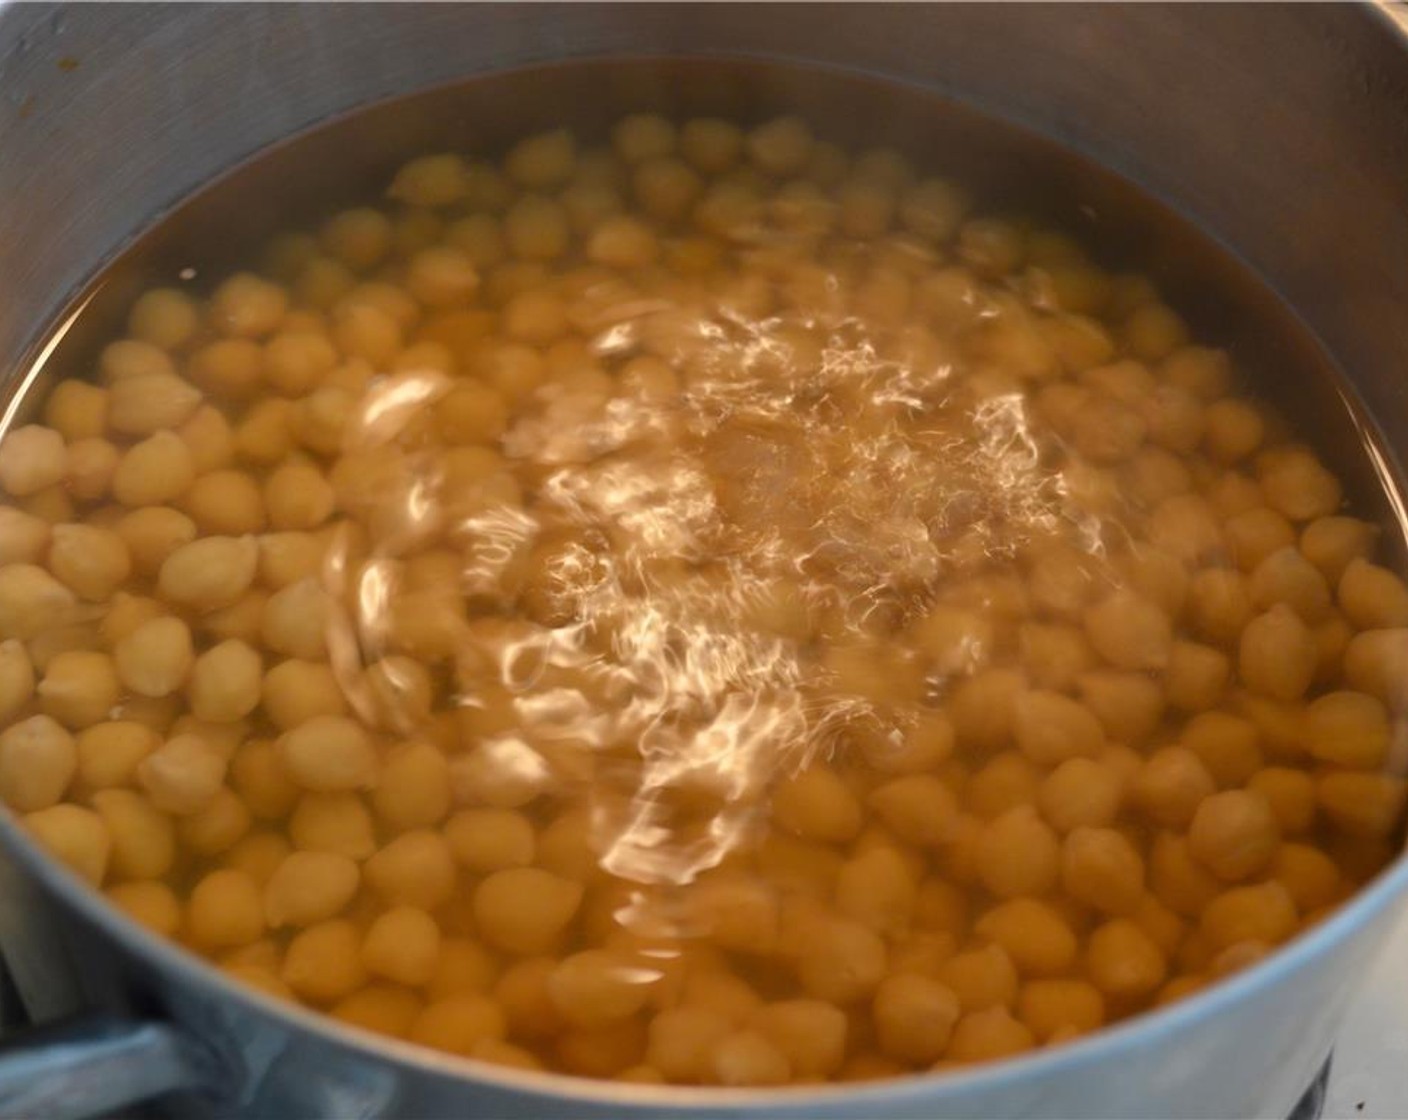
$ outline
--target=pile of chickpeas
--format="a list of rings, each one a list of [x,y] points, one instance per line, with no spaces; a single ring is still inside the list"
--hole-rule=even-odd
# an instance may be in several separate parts
[[[789,117],[756,126],[634,115],[594,147],[562,129],[522,139],[498,163],[432,154],[401,167],[383,200],[275,240],[258,270],[147,290],[90,375],[45,384],[0,451],[0,796],[37,841],[134,919],[250,985],[361,1027],[491,1063],[633,1082],[750,1086],[889,1077],[986,1061],[1069,1040],[1191,993],[1259,959],[1328,913],[1394,857],[1405,799],[1402,706],[1408,692],[1408,586],[1375,558],[1379,527],[1349,515],[1337,477],[1242,385],[1225,352],[1199,345],[1145,276],[1108,274],[1067,236],[1021,220],[971,215],[968,195],[889,150],[847,153]],[[652,609],[670,614],[660,662],[720,673],[680,701],[623,653]],[[707,738],[741,709],[792,718],[745,740]],[[694,749],[708,762],[655,778]]]

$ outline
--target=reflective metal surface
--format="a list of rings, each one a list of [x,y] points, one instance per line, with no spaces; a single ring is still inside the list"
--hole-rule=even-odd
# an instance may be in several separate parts
[[[1401,32],[1377,9],[1345,6],[853,6],[812,10],[789,6],[21,6],[0,9],[0,361],[18,372],[24,350],[98,267],[177,199],[270,142],[358,105],[483,71],[574,55],[734,54],[808,60],[921,85],[1035,128],[1135,180],[1235,249],[1286,298],[1339,362],[1392,449],[1408,446],[1408,50]],[[753,1093],[614,1086],[486,1068],[366,1035],[236,986],[183,952],[136,929],[36,853],[3,817],[0,844],[9,859],[0,937],[23,995],[41,1018],[92,1007],[129,1018],[129,1032],[70,1037],[65,1047],[0,1052],[0,1114],[71,1115],[132,1096],[130,1082],[95,1076],[79,1098],[45,1095],[93,1056],[116,1053],[154,1074],[139,1090],[170,1089],[162,1104],[174,1116],[499,1116],[1285,1116],[1326,1054],[1362,964],[1379,944],[1408,885],[1408,864],[1400,862],[1351,905],[1268,962],[1205,994],[1072,1045],[973,1073],[872,1085]],[[232,252],[252,246],[261,218],[254,212],[224,225]],[[668,66],[650,89],[601,89],[602,100],[671,96]],[[460,122],[465,133],[493,141],[502,123],[487,112]],[[530,107],[546,122],[575,102],[558,94]],[[404,132],[365,139],[389,152],[419,139]],[[198,1090],[188,1089],[191,1054],[207,1056]],[[782,85],[767,91],[774,104],[805,93]],[[171,1050],[173,1035],[140,1023],[164,1022],[188,1041]],[[883,112],[859,124],[883,132]]]

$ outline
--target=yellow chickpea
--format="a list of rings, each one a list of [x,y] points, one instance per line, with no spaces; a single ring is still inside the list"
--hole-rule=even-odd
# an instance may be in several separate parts
[[[390,981],[415,987],[427,984],[435,974],[440,949],[441,931],[434,918],[424,911],[410,906],[396,906],[381,913],[370,925],[361,947],[361,962],[369,973]]]
[[[1242,633],[1238,654],[1238,672],[1244,682],[1252,689],[1278,700],[1288,701],[1301,698],[1314,677],[1318,656],[1314,638],[1304,623],[1291,609],[1278,604],[1251,621]]]
[[[1105,1001],[1101,991],[1085,981],[1072,979],[1032,980],[1022,986],[1017,1003],[1018,1016],[1040,1042],[1052,1042],[1059,1032],[1071,1028],[1082,1034],[1091,1032],[1103,1026],[1106,1019]]]
[[[1258,942],[1268,945],[1278,944],[1293,935],[1297,928],[1297,913],[1290,894],[1282,884],[1273,880],[1263,884],[1230,888],[1211,901],[1201,916],[1200,930],[1213,949],[1225,949],[1242,942]]]
[[[1219,711],[1208,711],[1196,716],[1186,724],[1180,738],[1180,745],[1194,752],[1218,785],[1224,788],[1243,784],[1264,764],[1260,746],[1261,736],[1255,722]]]
[[[1168,662],[1172,639],[1169,619],[1157,605],[1129,590],[1116,590],[1089,610],[1085,617],[1086,634],[1092,646],[1101,657],[1118,668],[1135,670],[1164,668]]]
[[[547,978],[547,992],[554,1005],[566,1021],[580,1027],[597,1028],[629,1018],[642,1009],[650,998],[659,973],[649,967],[648,961],[610,950],[589,949],[570,955],[559,962]]]
[[[966,1014],[954,1025],[944,1060],[959,1063],[985,1062],[1022,1053],[1036,1045],[1036,1039],[1026,1025],[1013,1017],[1005,1007],[994,1007]]]
[[[106,874],[111,846],[111,842],[107,827],[99,814],[71,804],[57,804],[25,814],[22,819],[23,826],[39,845],[92,886],[100,886]]]
[[[1298,912],[1309,913],[1332,904],[1342,895],[1343,887],[1341,875],[1333,860],[1321,850],[1306,844],[1286,842],[1278,851],[1272,870],[1272,877],[1285,888]]]
[[[908,930],[914,907],[916,884],[903,858],[891,847],[877,847],[844,863],[839,870],[835,890],[836,907],[841,913],[872,928],[883,935],[899,935]]]
[[[1064,834],[1083,826],[1100,827],[1112,824],[1125,799],[1125,781],[1118,773],[1102,762],[1086,758],[1072,758],[1062,763],[1042,781],[1037,797],[1037,804],[1045,820],[1058,832]]]
[[[265,674],[261,689],[262,705],[265,713],[278,729],[292,730],[315,718],[343,716],[347,709],[345,698],[328,664],[290,659],[277,664]]]
[[[1231,645],[1240,635],[1253,616],[1254,609],[1246,579],[1232,569],[1206,568],[1194,576],[1189,589],[1190,611],[1194,629],[1204,639],[1216,645]]]
[[[935,978],[955,994],[963,1011],[970,1012],[997,1006],[1010,1006],[1017,992],[1018,976],[1012,960],[1000,945],[990,944],[982,948],[967,950],[951,957],[940,965]]]
[[[35,689],[41,710],[70,729],[77,730],[107,719],[117,704],[121,694],[121,686],[111,658],[101,653],[81,649],[59,652],[50,658],[44,668],[44,675]]]
[[[1077,828],[1066,837],[1062,850],[1061,882],[1068,895],[1106,914],[1121,915],[1133,913],[1143,898],[1145,868],[1140,854],[1123,834],[1113,828]]]
[[[263,337],[273,332],[278,326],[288,308],[288,295],[280,286],[251,273],[238,273],[221,283],[211,296],[210,317],[212,323],[221,333],[242,337]]]
[[[783,1085],[791,1079],[791,1070],[786,1055],[764,1035],[754,1030],[742,1030],[728,1035],[715,1043],[710,1056],[710,1080],[722,1085],[743,1087]]]
[[[333,919],[312,925],[296,934],[289,943],[279,977],[299,998],[318,1004],[328,1004],[344,998],[365,985],[366,972],[360,958],[361,939],[355,924],[342,919]]]
[[[198,719],[216,724],[240,719],[249,714],[259,705],[262,671],[262,658],[253,648],[240,640],[228,640],[204,652],[196,658],[191,668],[186,690],[192,711]]]
[[[1045,691],[1031,691],[1018,698],[1014,715],[1014,732],[1018,747],[1035,762],[1044,766],[1055,766],[1071,758],[1097,756],[1105,747],[1105,736],[1099,720],[1080,703],[1058,693]]]
[[[1091,983],[1106,996],[1117,999],[1142,997],[1151,994],[1164,982],[1167,974],[1167,962],[1158,947],[1139,926],[1123,918],[1110,921],[1098,927],[1091,933],[1086,947],[1085,964]]]
[[[1349,834],[1362,837],[1383,837],[1392,831],[1401,819],[1405,803],[1408,799],[1408,788],[1403,779],[1388,775],[1352,771],[1342,772],[1330,771],[1317,779],[1317,800],[1321,809],[1331,822]]]
[[[77,749],[72,735],[61,725],[47,715],[35,715],[10,726],[0,733],[0,798],[14,810],[27,813],[52,807],[63,798],[77,770]]]
[[[416,830],[403,833],[392,840],[368,860],[364,868],[367,884],[387,901],[433,910],[451,897],[455,890],[456,875],[454,863],[448,844],[440,834],[429,830]]]
[[[258,558],[258,544],[252,537],[211,536],[194,540],[175,549],[160,566],[157,589],[163,597],[178,606],[207,611],[233,604],[250,587],[256,574]]]
[[[1342,498],[1342,489],[1337,479],[1308,451],[1290,449],[1258,462],[1258,478],[1268,503],[1293,521],[1302,522],[1334,514],[1339,508]]]
[[[111,869],[116,876],[125,879],[158,879],[169,873],[174,864],[176,856],[176,832],[171,818],[155,808],[147,798],[131,790],[107,789],[95,793],[91,799],[92,806],[102,819],[111,842]]]
[[[77,766],[77,782],[84,790],[95,791],[129,785],[135,781],[137,768],[141,761],[159,745],[160,740],[154,732],[141,724],[129,721],[102,721],[82,730],[76,740]]]
[[[861,809],[849,788],[833,771],[813,765],[780,784],[775,791],[772,803],[774,817],[781,826],[805,838],[837,842],[853,839],[861,827]]]
[[[395,985],[385,984],[369,984],[368,986],[340,1000],[328,1011],[334,1018],[382,1034],[400,1038],[407,1037],[414,1022],[423,1009],[421,1000],[413,993]]]
[[[63,435],[52,429],[36,425],[28,425],[9,430],[0,442],[0,486],[10,495],[21,498],[34,495],[62,481],[67,469],[67,452]]]
[[[1300,549],[1306,559],[1318,569],[1327,581],[1337,584],[1352,560],[1368,558],[1379,536],[1379,528],[1368,522],[1344,516],[1331,515],[1314,520],[1305,526],[1300,535]]]
[[[137,767],[137,779],[156,807],[166,812],[184,816],[199,812],[205,808],[223,785],[227,767],[226,758],[197,736],[186,734],[170,739],[145,757]]]
[[[210,858],[228,851],[249,831],[252,821],[251,813],[241,798],[227,787],[219,791],[201,814],[180,818],[177,829],[181,844],[188,850],[200,856]]]
[[[265,927],[259,887],[253,878],[246,873],[232,870],[218,870],[205,875],[193,888],[187,908],[185,926],[193,942],[206,950],[234,948],[251,943],[263,935]]]
[[[873,790],[866,802],[894,833],[909,843],[923,847],[937,847],[946,843],[953,837],[958,816],[958,804],[953,794],[939,778],[929,774],[912,774],[893,779]],[[814,839],[825,840],[837,835],[824,829],[812,831]],[[858,813],[854,828],[846,839],[853,837],[859,830]]]
[[[1278,825],[1269,805],[1261,795],[1247,790],[1226,790],[1204,799],[1199,806],[1189,828],[1188,839],[1190,851],[1205,866],[1221,879],[1231,881],[1245,879],[1265,869],[1274,857],[1280,839]]]
[[[1031,898],[1015,898],[999,904],[980,917],[974,927],[976,933],[1000,946],[1022,974],[1032,976],[1060,975],[1075,962],[1078,947],[1075,934],[1062,916],[1047,904]]]
[[[356,794],[308,794],[300,797],[289,820],[289,835],[295,847],[309,851],[332,852],[358,860],[366,859],[377,849],[371,813]]]
[[[180,903],[174,892],[166,884],[152,881],[136,881],[111,885],[104,891],[106,897],[129,917],[151,931],[165,937],[174,938],[180,932],[182,916]]]
[[[64,380],[54,386],[45,404],[43,418],[46,425],[61,435],[71,447],[82,441],[93,440],[103,435],[106,429],[107,391],[101,387],[75,380]]]
[[[1060,844],[1055,834],[1031,806],[1021,806],[1010,810],[984,825],[976,840],[975,863],[977,874],[986,888],[1001,899],[1027,895],[1039,895],[1054,886],[1059,874]]]

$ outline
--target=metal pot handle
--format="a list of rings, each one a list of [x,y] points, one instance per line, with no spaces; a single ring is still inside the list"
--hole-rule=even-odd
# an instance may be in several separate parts
[[[109,1114],[120,1108],[174,1090],[210,1086],[215,1063],[175,1027],[159,1022],[126,1020],[107,1014],[83,1014],[22,1031],[0,1041],[0,1116],[12,1120],[80,1120]]]

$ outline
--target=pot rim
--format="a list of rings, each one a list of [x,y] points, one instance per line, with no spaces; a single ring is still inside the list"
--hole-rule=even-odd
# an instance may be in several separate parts
[[[438,1051],[334,1019],[331,1015],[270,995],[234,978],[184,946],[143,927],[38,845],[23,829],[14,810],[0,804],[0,847],[43,889],[129,953],[185,985],[210,985],[218,999],[235,1002],[245,1013],[269,1016],[288,1030],[307,1030],[325,1044],[350,1049],[361,1059],[392,1060],[419,1073],[458,1080],[468,1090],[482,1084],[543,1099],[632,1107],[667,1107],[678,1112],[709,1114],[721,1109],[774,1106],[792,1109],[932,1102],[945,1096],[998,1090],[1060,1070],[1089,1069],[1119,1059],[1123,1052],[1151,1049],[1214,1018],[1224,1009],[1275,987],[1335,947],[1394,904],[1408,899],[1408,848],[1325,919],[1249,967],[1174,1002],[1132,1016],[1055,1047],[1044,1047],[990,1063],[939,1072],[926,1071],[865,1083],[829,1083],[754,1089],[624,1083],[545,1071],[521,1070]],[[1399,0],[1368,0],[1363,6],[1383,31],[1408,49],[1408,7]],[[275,147],[401,95],[392,94],[312,124],[274,142]],[[173,203],[180,207],[247,161],[242,159]],[[32,378],[42,366],[31,351],[16,364]],[[606,59],[584,56],[538,60],[527,67]],[[81,297],[62,312],[60,334],[85,302]],[[818,66],[803,59],[788,58],[786,64]],[[48,350],[59,335],[41,334]]]

